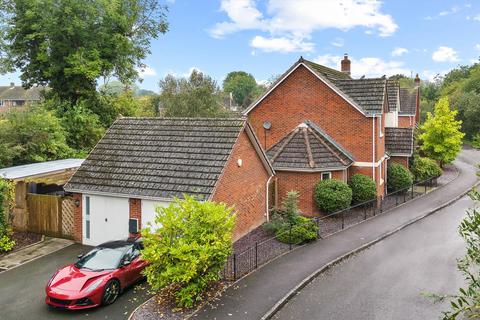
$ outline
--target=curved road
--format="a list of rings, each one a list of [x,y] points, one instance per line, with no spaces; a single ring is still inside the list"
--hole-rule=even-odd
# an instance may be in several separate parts
[[[449,301],[439,304],[434,304],[432,299],[427,297],[425,293],[454,294],[463,283],[463,278],[456,266],[456,259],[464,255],[465,247],[463,240],[458,234],[458,225],[465,215],[465,211],[475,204],[467,197],[463,197],[459,201],[412,225],[338,265],[318,277],[303,289],[273,317],[278,320],[297,319],[394,319],[438,319],[443,311],[448,310]],[[474,165],[480,161],[479,152],[472,150],[463,150],[458,160]]]

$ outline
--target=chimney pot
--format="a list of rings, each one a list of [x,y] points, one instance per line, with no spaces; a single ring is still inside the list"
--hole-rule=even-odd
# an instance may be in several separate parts
[[[414,81],[416,87],[419,87],[420,85],[420,81],[421,81],[419,77],[418,73],[417,73],[415,78]]]
[[[351,62],[348,58],[348,54],[346,53],[345,52],[343,60],[341,60],[341,71],[349,75],[351,74]]]
[[[12,81],[10,84],[11,87],[14,87],[15,85],[14,81],[13,83]]]

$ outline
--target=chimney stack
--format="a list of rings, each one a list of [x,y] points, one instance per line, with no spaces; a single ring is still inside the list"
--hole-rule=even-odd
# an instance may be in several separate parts
[[[415,79],[414,78],[414,83],[416,88],[420,87],[420,81],[421,81],[417,72]]]
[[[351,74],[351,62],[348,58],[348,54],[346,53],[344,54],[344,58],[345,59],[341,60],[341,71],[349,75]]]
[[[10,85],[10,87],[13,87],[11,88],[15,87],[15,83],[13,82],[11,82]]]

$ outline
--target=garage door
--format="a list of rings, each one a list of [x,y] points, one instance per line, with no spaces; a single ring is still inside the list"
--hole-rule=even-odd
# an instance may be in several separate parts
[[[158,206],[166,207],[171,203],[167,202],[155,201],[147,200],[142,200],[141,205],[142,203],[142,228],[147,227],[147,223],[151,221],[152,225],[151,229],[155,229],[159,227],[158,225],[154,224],[154,222],[156,214],[155,208]]]
[[[128,225],[129,215],[129,203],[127,198],[121,198],[92,195],[83,195],[83,243],[89,245],[98,245],[105,242],[113,240],[126,239],[129,235]]]

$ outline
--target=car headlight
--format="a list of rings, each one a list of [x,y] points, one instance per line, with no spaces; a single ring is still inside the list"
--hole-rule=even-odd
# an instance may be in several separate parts
[[[95,281],[84,291],[87,293],[89,293],[98,288],[103,281],[103,279],[99,279]]]

